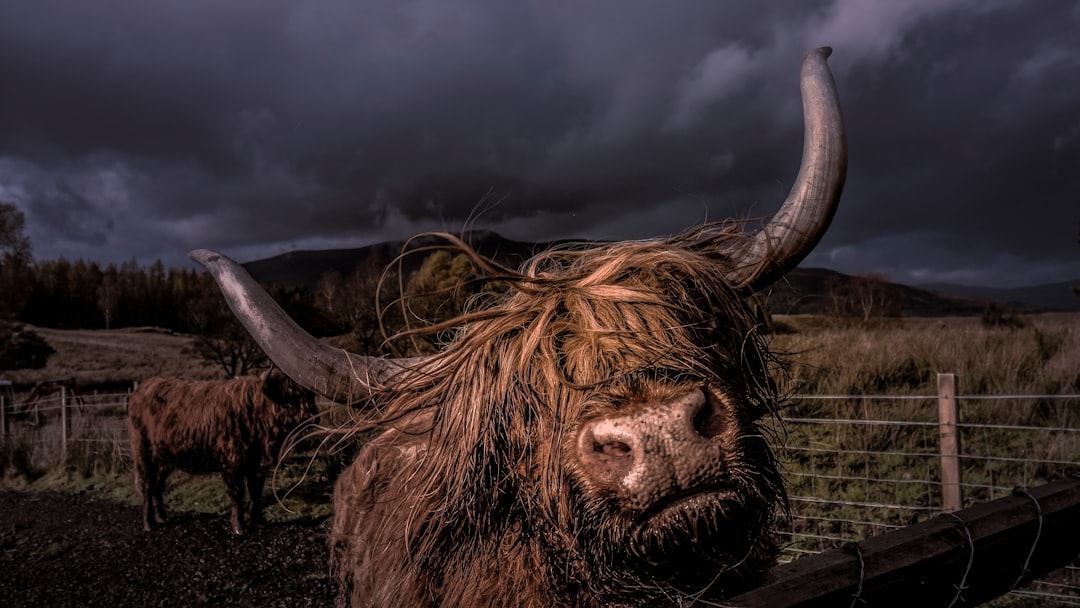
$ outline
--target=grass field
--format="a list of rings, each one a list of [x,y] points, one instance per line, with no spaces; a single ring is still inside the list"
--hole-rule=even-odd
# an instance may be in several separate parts
[[[39,382],[73,377],[80,386],[95,388],[120,388],[154,375],[183,377],[193,379],[218,379],[226,377],[222,368],[195,355],[192,349],[192,338],[157,328],[135,328],[112,330],[61,330],[45,328],[32,328],[56,350],[44,368],[35,370],[0,371],[0,375],[26,390]]]
[[[859,327],[831,327],[817,317],[779,317],[780,322],[795,329],[795,333],[777,335],[773,342],[774,349],[788,354],[791,365],[783,384],[790,392],[812,394],[910,394],[924,392],[939,372],[956,373],[960,379],[961,392],[968,394],[1048,394],[1080,391],[1080,313],[1050,313],[1024,317],[1026,327],[984,327],[976,317],[898,319],[870,329]]]

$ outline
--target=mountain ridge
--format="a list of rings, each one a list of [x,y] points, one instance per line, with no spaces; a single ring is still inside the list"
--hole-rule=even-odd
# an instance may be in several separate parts
[[[443,236],[432,233],[419,235],[406,241],[384,241],[357,248],[318,250],[297,250],[243,264],[257,281],[268,284],[313,289],[322,274],[333,271],[347,276],[359,264],[373,264],[378,270],[401,256],[402,269],[407,274],[419,268],[427,254],[450,245]],[[964,316],[981,314],[992,303],[1005,310],[1023,313],[1080,311],[1080,297],[1073,294],[1071,286],[1080,284],[1079,280],[1016,288],[973,287],[943,283],[927,285],[888,284],[900,302],[900,313],[905,316]],[[783,314],[826,313],[825,296],[830,285],[847,280],[850,276],[830,269],[798,267],[782,280],[762,292],[772,312]],[[515,268],[532,256],[552,246],[570,241],[532,242],[514,241],[489,230],[474,230],[457,235],[479,253],[501,264]]]

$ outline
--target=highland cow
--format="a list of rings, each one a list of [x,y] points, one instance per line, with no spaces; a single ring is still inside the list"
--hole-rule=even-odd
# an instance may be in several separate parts
[[[501,268],[457,242],[482,267],[510,287],[497,301],[431,330],[455,332],[440,353],[425,357],[389,359],[351,354],[319,342],[296,325],[239,265],[213,250],[191,252],[216,279],[232,309],[271,358],[298,383],[341,403],[364,403],[365,419],[356,429],[382,429],[336,482],[330,560],[340,585],[339,603],[357,606],[637,606],[721,599],[755,584],[778,555],[773,525],[788,503],[763,423],[777,414],[778,394],[770,374],[775,362],[743,299],[794,268],[822,237],[837,207],[846,171],[846,143],[834,84],[826,64],[827,48],[808,54],[801,73],[806,135],[800,175],[778,213],[758,230],[744,232],[741,222],[711,223],[663,240],[568,246],[540,254],[516,270]]]
[[[283,441],[294,429],[317,414],[314,393],[299,386],[279,370],[274,369],[258,377],[246,377],[220,381],[191,381],[169,378],[149,378],[140,384],[129,399],[128,418],[136,485],[143,498],[142,518],[145,531],[166,522],[163,493],[167,477],[175,469],[197,474],[220,472],[232,501],[231,522],[233,531],[239,535],[251,527],[263,526],[262,495],[266,475],[277,462]],[[247,514],[242,516],[246,488],[248,496]]]

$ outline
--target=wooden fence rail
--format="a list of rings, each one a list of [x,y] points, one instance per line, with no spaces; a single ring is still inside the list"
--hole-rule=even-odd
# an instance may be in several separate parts
[[[887,607],[916,606],[925,608],[979,605],[1068,564],[1080,555],[1080,475],[937,517],[930,520],[775,567],[767,584],[731,599],[731,605],[749,608],[805,608],[851,606]]]

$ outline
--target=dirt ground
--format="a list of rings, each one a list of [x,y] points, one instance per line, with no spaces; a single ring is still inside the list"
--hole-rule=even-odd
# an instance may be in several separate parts
[[[156,606],[311,607],[332,605],[336,588],[327,569],[326,522],[302,519],[275,523],[240,538],[231,534],[227,516],[172,512],[170,524],[149,534],[142,531],[138,507],[59,493],[23,493],[0,490],[0,602],[6,607],[145,607]]]

